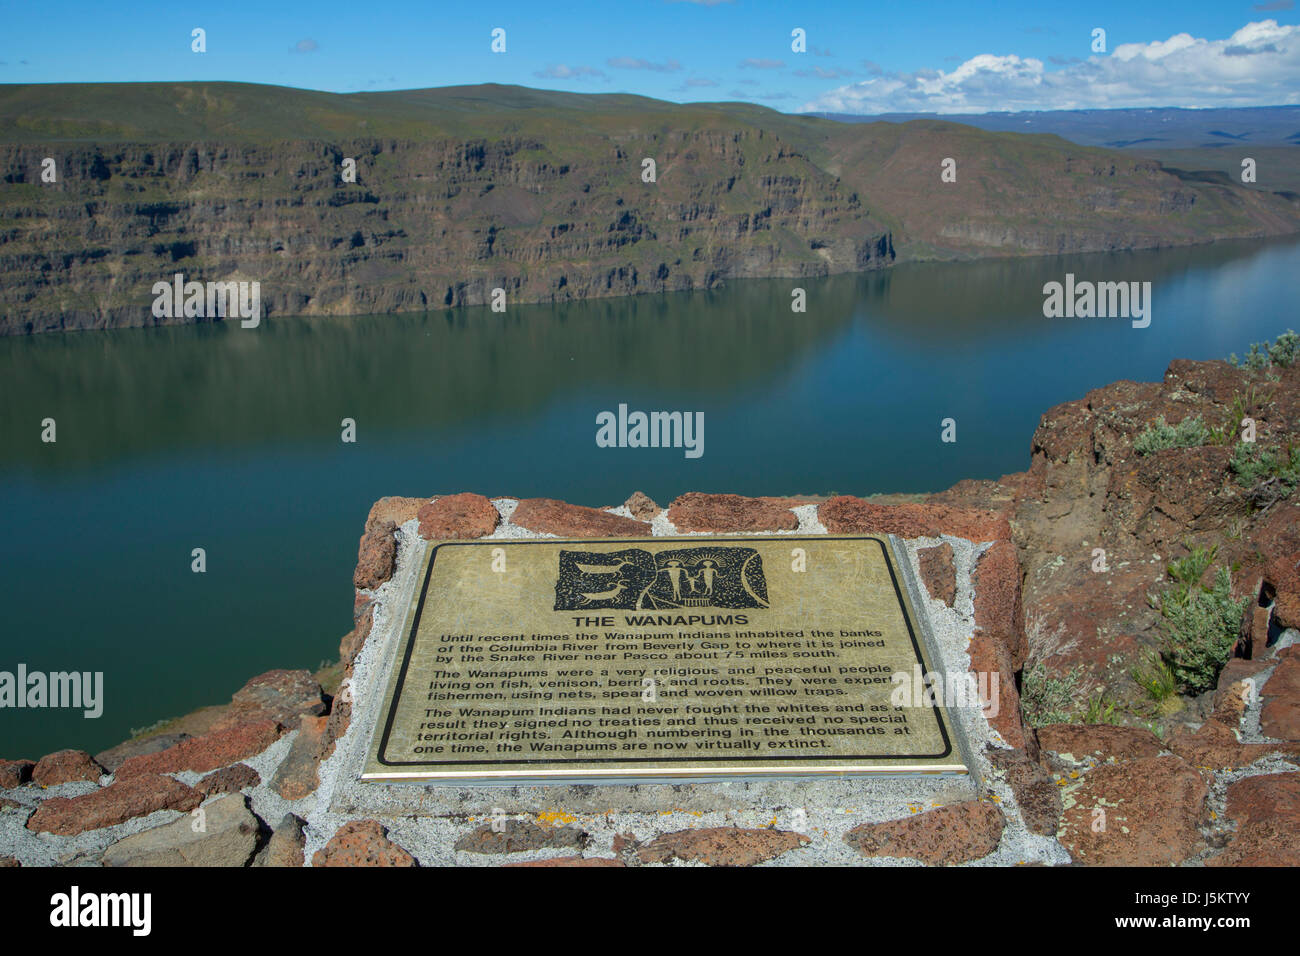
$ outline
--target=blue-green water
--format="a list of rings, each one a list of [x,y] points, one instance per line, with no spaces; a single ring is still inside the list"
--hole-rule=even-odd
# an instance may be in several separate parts
[[[639,488],[663,504],[689,490],[758,494],[935,491],[966,477],[994,477],[1028,467],[1031,436],[1043,411],[1116,379],[1158,380],[1171,358],[1221,358],[1296,325],[1300,243],[1239,244],[1146,253],[914,266],[825,280],[742,282],[718,292],[512,308],[505,316],[482,309],[400,316],[267,320],[256,330],[214,325],[0,339],[0,580],[5,581],[0,669],[104,671],[105,711],[96,721],[71,711],[0,710],[0,757],[35,756],[66,745],[93,750],[119,741],[133,728],[228,698],[249,676],[273,667],[315,667],[336,655],[338,638],[350,628],[356,545],[368,507],[377,497],[473,491],[614,506]],[[1070,272],[1081,278],[1154,282],[1151,327],[1139,330],[1123,319],[1044,319],[1041,286]],[[688,460],[680,449],[599,449],[595,416],[624,402],[632,409],[704,412],[704,455]],[[790,313],[790,288],[807,288],[808,313]],[[191,573],[191,549],[206,548],[208,573]],[[957,443],[940,442],[940,420],[957,419]],[[357,420],[357,443],[340,442],[340,420]],[[57,420],[57,443],[41,443],[41,422]]]

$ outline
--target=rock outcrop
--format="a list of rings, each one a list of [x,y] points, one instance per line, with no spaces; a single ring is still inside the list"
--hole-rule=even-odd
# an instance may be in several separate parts
[[[1197,584],[1210,586],[1218,568],[1231,569],[1232,596],[1247,603],[1239,655],[1262,657],[1280,630],[1300,627],[1300,494],[1259,505],[1256,486],[1233,471],[1243,416],[1255,421],[1256,446],[1284,460],[1296,439],[1295,422],[1300,420],[1300,367],[1251,370],[1219,362],[1174,361],[1160,383],[1118,382],[1047,411],[1034,435],[1030,470],[994,481],[963,482],[931,498],[930,502],[991,509],[1009,520],[1022,582],[1023,619],[1027,654],[1022,667],[1032,691],[1053,690],[1077,718],[1092,700],[1143,710],[1149,698],[1132,673],[1164,648],[1167,634],[1154,600],[1171,585],[1168,566],[1199,548],[1214,554]],[[1161,418],[1169,424],[1199,419],[1204,427],[1203,443],[1139,453],[1133,442]],[[1210,701],[1182,715],[1199,724]],[[1181,725],[1177,715],[1152,714],[1173,729]]]

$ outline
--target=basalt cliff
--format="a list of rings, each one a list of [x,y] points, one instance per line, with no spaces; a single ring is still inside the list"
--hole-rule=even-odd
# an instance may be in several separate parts
[[[811,277],[886,267],[901,260],[1109,251],[1281,235],[1300,231],[1300,196],[1238,186],[1221,174],[1190,174],[1118,152],[1074,145],[1055,136],[995,133],[947,122],[844,124],[738,104],[679,105],[626,95],[577,95],[496,85],[348,95],[225,83],[0,85],[0,335],[211,320],[153,315],[153,285],[181,273],[189,280],[259,282],[263,315],[357,314],[428,310],[489,303],[496,288],[513,304],[708,288],[743,277]],[[956,181],[941,182],[942,162],[955,160]]]

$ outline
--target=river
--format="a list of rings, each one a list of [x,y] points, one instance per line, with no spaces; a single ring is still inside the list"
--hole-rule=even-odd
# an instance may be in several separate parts
[[[914,265],[822,280],[751,280],[709,293],[660,295],[572,304],[344,318],[272,318],[253,330],[234,324],[0,338],[0,570],[6,583],[0,671],[103,671],[106,702],[97,720],[66,710],[0,710],[0,757],[37,757],[58,747],[101,748],[154,721],[227,699],[248,677],[274,667],[315,667],[332,658],[351,621],[351,572],[366,511],[377,497],[475,491],[490,495],[545,496],[596,506],[617,505],[638,488],[663,504],[689,490],[765,495],[936,491],[964,478],[989,478],[1028,467],[1031,436],[1043,411],[1117,379],[1157,380],[1172,358],[1218,359],[1296,326],[1300,242],[1236,243],[1139,253]],[[1068,273],[1080,279],[1152,281],[1152,322],[1142,330],[1123,319],[1045,319],[1042,286]],[[703,455],[688,458],[683,448],[600,448],[595,417],[622,404],[632,410],[703,412]],[[791,313],[790,289],[806,289],[807,312]],[[206,549],[207,573],[191,572],[192,548]],[[944,418],[956,420],[956,442],[939,441]],[[356,443],[340,440],[345,417],[356,420]],[[57,442],[40,440],[46,418],[55,419]]]

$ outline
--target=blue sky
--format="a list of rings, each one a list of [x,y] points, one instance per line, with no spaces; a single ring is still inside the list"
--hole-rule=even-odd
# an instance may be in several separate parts
[[[859,2],[778,3],[755,0],[667,0],[537,3],[342,3],[284,4],[232,0],[212,4],[134,3],[130,5],[9,3],[0,37],[0,82],[235,80],[344,92],[498,82],[572,91],[636,93],[676,101],[748,100],[782,110],[823,109],[870,113],[894,110],[949,112],[1118,106],[1219,106],[1300,103],[1300,20],[1293,1],[1147,3],[1102,1],[1085,4],[921,2],[882,4]],[[194,27],[206,29],[207,53],[192,53],[189,40]],[[506,54],[490,52],[490,30],[506,29]],[[791,51],[791,30],[806,30],[808,52]],[[1092,52],[1092,30],[1106,29],[1107,52]]]

